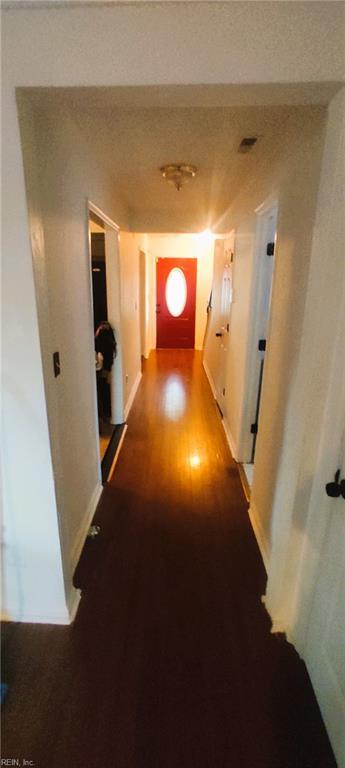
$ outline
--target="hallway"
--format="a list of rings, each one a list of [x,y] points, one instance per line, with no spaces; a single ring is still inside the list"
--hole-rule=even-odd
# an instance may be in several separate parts
[[[75,623],[71,627],[7,624],[3,633],[3,660],[10,689],[3,716],[3,756],[26,758],[41,768],[100,768],[107,765],[116,768],[334,768],[335,763],[305,668],[292,647],[280,637],[270,634],[270,621],[261,602],[266,577],[249,519],[236,464],[231,459],[217,409],[202,367],[201,353],[188,350],[162,350],[151,353],[128,421],[129,428],[112,480],[106,487],[94,520],[102,528],[98,539],[87,541],[74,581],[84,592]]]

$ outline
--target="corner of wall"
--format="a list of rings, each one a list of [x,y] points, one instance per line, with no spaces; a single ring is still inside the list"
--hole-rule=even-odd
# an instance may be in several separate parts
[[[251,523],[255,536],[262,558],[265,567],[266,573],[268,569],[270,549],[268,540],[260,522],[260,518],[254,501],[251,499],[249,508],[248,512]]]

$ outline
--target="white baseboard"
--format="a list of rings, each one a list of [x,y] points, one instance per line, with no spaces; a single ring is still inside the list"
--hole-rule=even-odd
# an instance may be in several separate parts
[[[66,625],[70,624],[72,620],[67,609],[60,614],[54,614],[50,615],[49,613],[45,614],[23,613],[17,610],[13,610],[9,609],[5,612],[1,614],[1,622],[11,622],[41,624],[62,625]]]
[[[234,440],[228,423],[227,421],[223,416],[222,420],[222,424],[230,450],[232,456],[235,461],[237,461],[236,450],[236,448]]]
[[[261,554],[266,571],[267,572],[269,560],[269,545],[265,535],[263,531],[255,505],[251,502],[248,512],[250,520],[259,549]]]
[[[211,373],[207,364],[205,360],[203,360],[203,366],[209,383],[214,399],[216,399],[216,389]]]
[[[124,413],[125,419],[126,421],[127,419],[130,411],[135,397],[142,377],[142,373],[143,372],[139,371],[134,382],[133,386],[126,404]]]
[[[23,613],[22,609],[17,607],[13,609],[9,608],[1,614],[1,621],[6,622],[14,622],[40,624],[57,625],[68,625],[72,623],[77,613],[81,597],[81,591],[72,586],[68,599],[66,601],[66,606],[61,608],[61,613],[52,614],[48,613],[43,614],[39,614],[28,612]]]
[[[111,480],[118,458],[121,449],[125,436],[128,426],[129,425],[125,424],[119,443],[117,447],[115,455],[111,466],[107,480],[108,483]]]
[[[248,479],[243,467],[243,463],[238,462],[238,469],[241,481],[242,486],[247,502],[250,503],[251,492],[251,488],[249,484]]]
[[[295,647],[300,655],[301,655],[295,642],[293,638],[289,636],[289,633],[287,633],[286,622],[278,619],[274,619],[272,616],[267,596],[266,594],[261,597],[261,601],[264,606],[270,618],[271,622],[271,628],[270,632],[273,634],[277,633],[280,634],[285,634],[287,638],[288,642],[292,643]],[[267,573],[267,567],[266,570]]]
[[[71,585],[71,589],[66,601],[66,607],[61,606],[61,613],[54,614],[44,613],[46,614],[27,613],[17,606],[12,608],[10,607],[1,613],[1,619],[3,621],[59,625],[67,625],[73,622],[77,612],[81,597],[81,592]],[[93,517],[103,490],[103,486],[98,483],[93,493],[84,518],[78,532],[72,552],[71,559],[71,569],[73,573],[78,562]]]
[[[72,551],[71,560],[71,564],[72,572],[74,572],[80,557],[87,535],[91,523],[103,490],[103,487],[101,483],[97,483],[91,498],[84,518],[83,519],[76,537]]]
[[[223,427],[230,450],[231,454],[235,461],[237,461],[237,453],[235,443],[228,423],[226,419],[222,416],[222,423]],[[203,366],[211,389],[214,399],[217,400],[217,396],[215,384],[212,376],[208,366],[205,360],[203,360]]]

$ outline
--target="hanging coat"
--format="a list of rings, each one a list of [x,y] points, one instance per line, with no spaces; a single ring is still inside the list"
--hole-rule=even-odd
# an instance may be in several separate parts
[[[102,321],[98,327],[95,334],[95,349],[97,353],[101,353],[103,357],[103,370],[110,372],[116,353],[116,342],[113,330],[108,321]]]

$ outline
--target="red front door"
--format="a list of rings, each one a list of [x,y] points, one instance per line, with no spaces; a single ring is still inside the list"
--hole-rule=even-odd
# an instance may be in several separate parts
[[[157,348],[194,348],[195,338],[195,316],[197,259],[160,258],[157,262],[156,276],[157,288]]]

